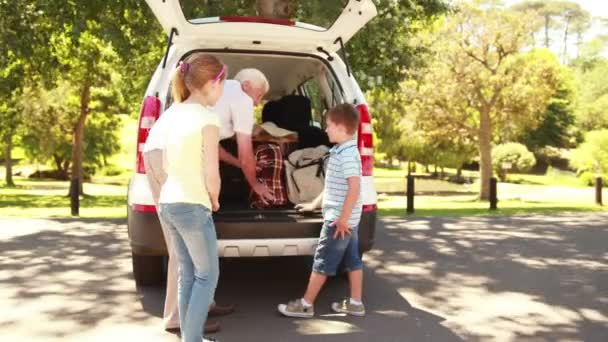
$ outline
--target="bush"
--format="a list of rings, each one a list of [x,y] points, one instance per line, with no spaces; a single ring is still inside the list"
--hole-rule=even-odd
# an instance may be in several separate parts
[[[603,174],[608,174],[608,129],[593,131],[586,134],[584,142],[579,147],[574,150],[570,161],[573,166],[577,168],[577,172],[581,175],[588,171],[592,173]]]
[[[112,165],[108,165],[101,170],[102,175],[111,177],[112,176],[117,176],[122,174],[125,170],[122,169],[122,168]]]
[[[596,178],[600,176],[602,177],[603,184],[604,186],[608,186],[608,174],[600,175],[594,173],[589,171],[584,171],[586,172],[583,172],[578,176],[582,184],[588,186],[594,186]]]
[[[526,172],[532,168],[536,162],[536,160],[532,152],[529,151],[526,146],[518,143],[506,143],[494,147],[492,153],[492,162],[494,171],[497,173],[501,181],[505,181],[507,172],[512,171]],[[510,168],[505,166],[510,165]]]

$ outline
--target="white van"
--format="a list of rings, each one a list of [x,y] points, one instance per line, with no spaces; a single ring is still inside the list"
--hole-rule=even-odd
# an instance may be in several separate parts
[[[229,67],[229,78],[242,68],[251,67],[259,69],[267,76],[271,87],[265,99],[276,99],[289,94],[307,96],[311,100],[314,124],[325,126],[323,115],[328,108],[340,103],[351,103],[359,110],[361,120],[358,132],[358,144],[362,162],[362,180],[363,212],[359,229],[360,253],[370,250],[374,242],[377,206],[377,196],[373,181],[373,148],[371,116],[363,95],[348,65],[338,54],[344,44],[362,27],[377,14],[372,0],[351,0],[343,7],[343,0],[317,0],[326,16],[315,15],[317,25],[288,20],[255,17],[255,9],[237,9],[235,13],[212,13],[201,5],[187,5],[196,2],[181,0],[146,0],[168,35],[167,50],[150,80],[143,102],[139,120],[136,161],[136,169],[128,185],[128,230],[132,252],[134,276],[137,283],[143,285],[158,283],[163,279],[165,258],[167,251],[143,165],[142,151],[149,132],[155,121],[171,103],[170,76],[178,62],[194,52],[205,52],[216,56]],[[223,202],[219,212],[214,214],[220,257],[270,257],[304,255],[313,255],[322,225],[321,212],[303,215],[292,208],[258,210]]]

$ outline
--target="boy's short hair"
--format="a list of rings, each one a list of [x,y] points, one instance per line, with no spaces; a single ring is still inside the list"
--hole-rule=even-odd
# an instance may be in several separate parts
[[[357,131],[359,123],[359,114],[356,108],[350,104],[346,103],[337,105],[329,110],[326,117],[336,124],[341,125],[345,127],[348,134],[353,135]]]

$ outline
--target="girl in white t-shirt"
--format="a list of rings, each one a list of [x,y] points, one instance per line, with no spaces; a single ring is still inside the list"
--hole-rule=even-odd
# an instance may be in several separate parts
[[[181,336],[183,342],[200,341],[209,306],[213,298],[219,275],[216,232],[211,213],[219,209],[219,198],[220,183],[218,153],[219,135],[219,120],[216,114],[209,110],[221,96],[227,71],[225,66],[215,57],[201,53],[194,53],[179,64],[172,82],[174,103],[163,115],[168,125],[164,135],[165,157],[167,178],[160,191],[159,204],[161,218],[166,225],[172,247],[179,263],[178,296]]]

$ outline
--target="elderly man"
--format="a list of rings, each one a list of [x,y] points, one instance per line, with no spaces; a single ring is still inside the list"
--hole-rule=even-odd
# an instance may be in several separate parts
[[[264,184],[257,181],[256,174],[256,162],[253,150],[252,135],[254,124],[254,107],[258,105],[269,89],[268,81],[261,71],[251,68],[247,68],[239,71],[232,80],[226,80],[222,97],[218,101],[213,110],[220,116],[220,134],[221,146],[219,152],[220,160],[236,168],[240,168],[250,188],[264,201],[273,201],[273,196]],[[223,177],[232,170],[222,171],[222,188],[225,184],[224,180],[230,177]],[[235,198],[243,198],[241,193],[228,194]],[[230,138],[236,136],[236,152]],[[237,152],[237,157],[232,153]]]

